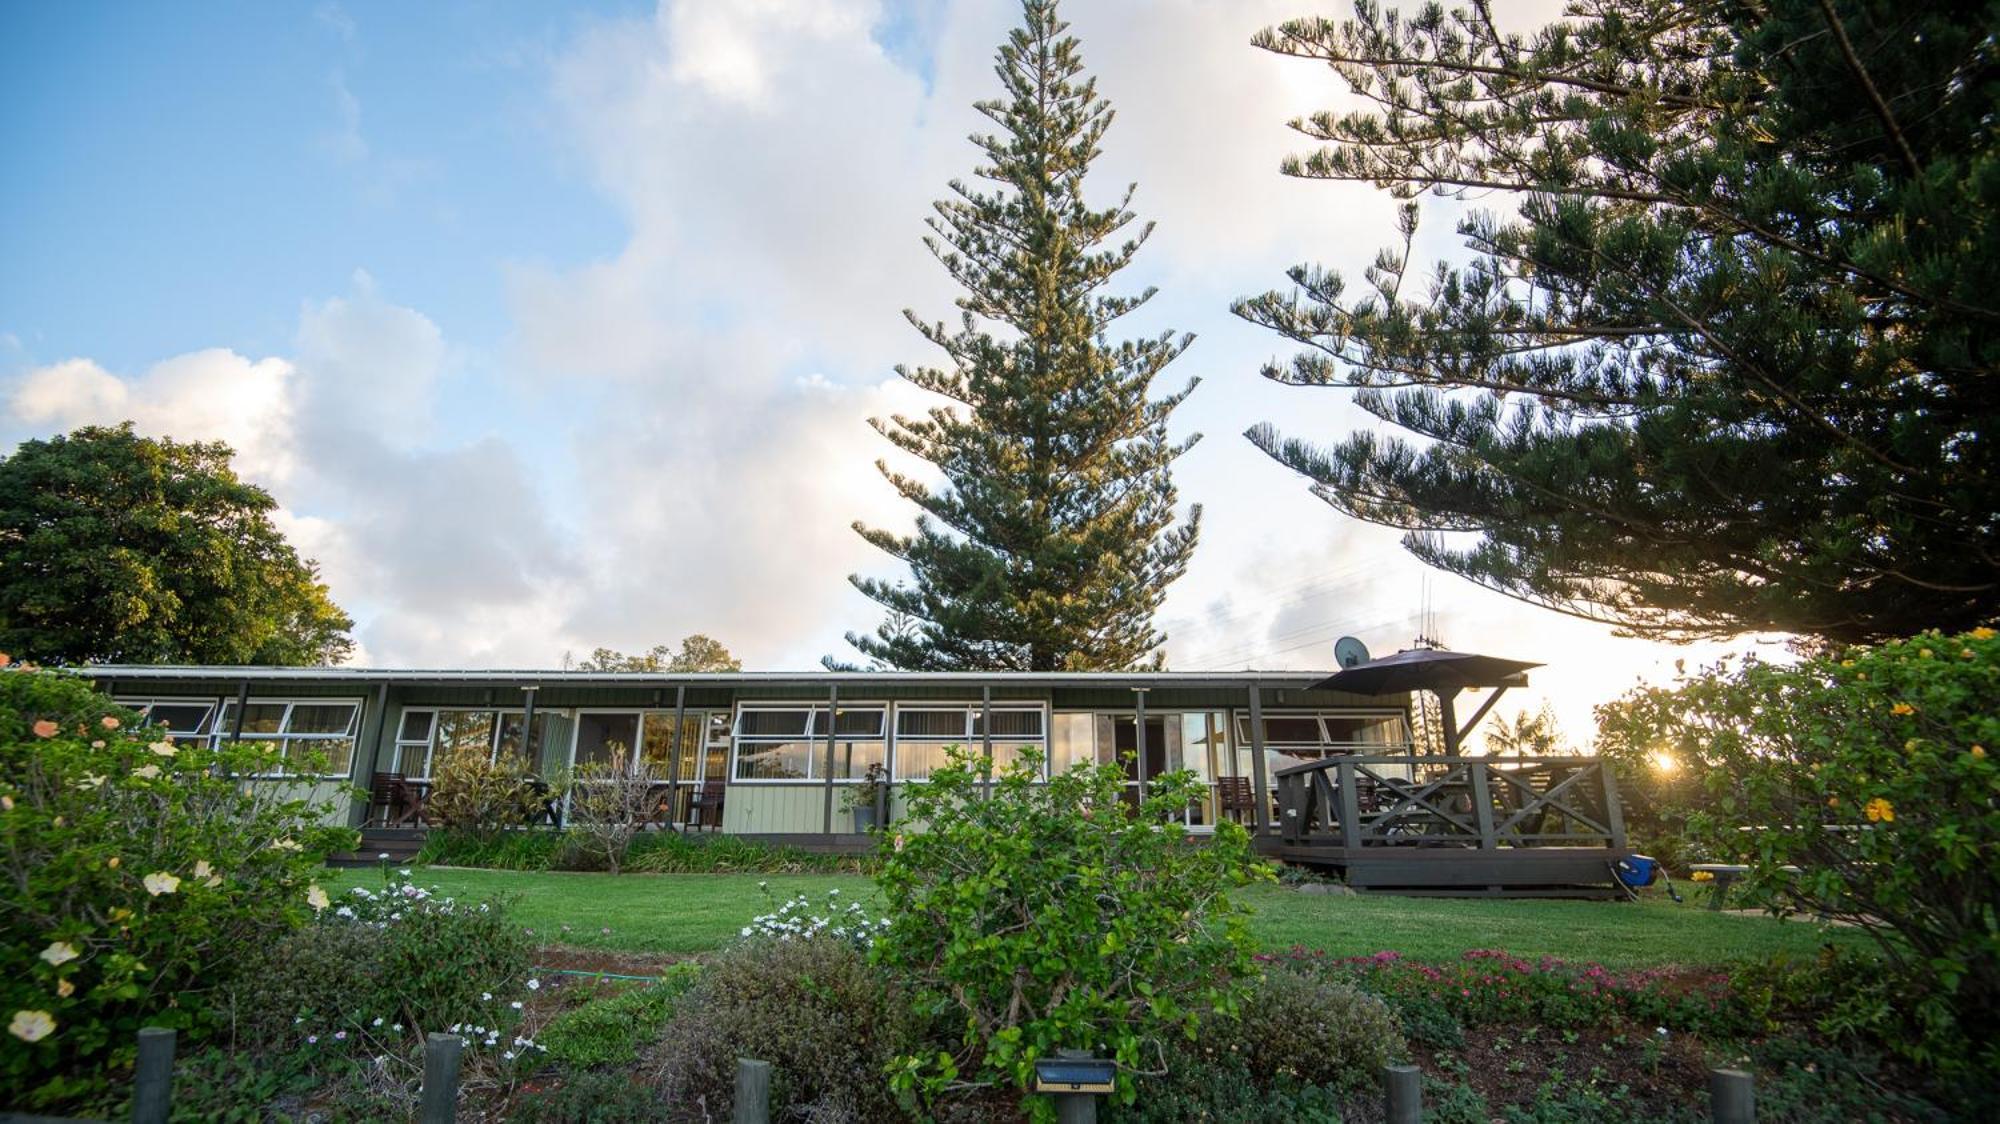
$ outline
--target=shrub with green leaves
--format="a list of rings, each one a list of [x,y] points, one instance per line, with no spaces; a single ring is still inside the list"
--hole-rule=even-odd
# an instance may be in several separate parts
[[[279,772],[284,762],[258,742],[213,749],[203,742],[176,742],[71,675],[14,668],[0,672],[0,843],[4,843],[6,891],[0,894],[0,1017],[8,1020],[7,1048],[0,1052],[0,1083],[19,1107],[47,1107],[84,1098],[135,1055],[135,1031],[144,1024],[175,1027],[194,1038],[208,1029],[216,998],[245,952],[275,940],[309,917],[314,875],[327,852],[353,846],[353,832],[319,826],[329,809],[290,797],[285,785],[242,779]]]
[[[1382,1067],[1401,1058],[1406,1052],[1397,1017],[1381,999],[1322,974],[1270,967],[1245,1003],[1243,1017],[1208,1019],[1202,1038],[1237,1048],[1254,1074],[1267,1079],[1282,1079],[1349,1092],[1378,1084]]]
[[[910,996],[850,941],[823,938],[753,939],[736,945],[707,966],[662,1033],[656,1051],[661,1092],[675,1116],[724,1118],[732,1106],[737,1058],[757,1058],[772,1063],[772,1106],[789,1119],[883,1121],[905,1117],[885,1075],[894,1059],[910,1052],[925,1038]]]
[[[490,1036],[498,1046],[513,1037],[519,1002],[540,984],[531,971],[533,940],[509,917],[505,901],[460,902],[392,875],[378,889],[356,886],[324,907],[318,920],[259,953],[237,988],[236,1017],[248,1040],[265,1047],[280,1043],[332,1048],[329,1043],[371,1044],[386,1049],[421,1041],[424,1034],[477,1025],[484,1033],[463,1032],[474,1047]]]
[[[1881,1005],[1875,1032],[1919,1062],[1965,1072],[2000,1072],[2000,817],[2000,636],[1987,627],[1956,635],[1930,633],[1781,666],[1757,662],[1721,667],[1675,686],[1635,691],[1609,712],[1614,737],[1671,758],[1700,777],[1702,800],[1686,812],[1686,831],[1711,860],[1749,863],[1743,901],[1826,915],[1874,936],[1896,981],[1897,1000]]]
[[[1224,822],[1205,845],[1194,844],[1174,818],[1198,797],[1199,782],[1187,771],[1153,778],[1143,804],[1126,802],[1124,770],[1114,764],[1080,767],[1042,783],[1037,755],[1026,753],[992,779],[990,764],[951,746],[948,765],[907,790],[909,818],[924,825],[920,832],[895,833],[877,878],[890,920],[873,947],[877,961],[914,982],[926,1010],[939,1013],[959,1028],[950,1049],[903,1057],[894,1073],[898,1089],[930,1094],[958,1083],[1030,1086],[1034,1061],[1064,1049],[1090,1050],[1118,1061],[1121,1099],[1132,1100],[1134,1072],[1158,1070],[1167,1041],[1192,1034],[1202,1016],[1234,1013],[1254,970],[1243,908],[1229,901],[1228,889],[1270,872],[1252,858],[1247,832]],[[1044,1098],[1030,1097],[1029,1110],[1044,1115],[1053,1110]]]

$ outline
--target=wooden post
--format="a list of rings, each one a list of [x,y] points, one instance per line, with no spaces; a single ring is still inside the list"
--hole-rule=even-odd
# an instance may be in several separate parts
[[[1494,821],[1491,791],[1491,779],[1488,772],[1490,762],[1481,758],[1466,761],[1465,766],[1468,770],[1475,823],[1479,837],[1479,850],[1488,851],[1497,850],[1497,838]]]
[[[1360,831],[1361,821],[1358,798],[1357,777],[1357,767],[1350,758],[1342,758],[1337,763],[1339,832],[1342,848],[1352,850],[1361,847]]]
[[[826,735],[824,793],[823,833],[830,836],[833,832],[834,800],[834,784],[833,771],[835,756],[835,738],[838,710],[838,683],[829,686],[828,713],[828,725]]]
[[[134,1080],[132,1118],[134,1124],[166,1124],[169,1118],[176,1033],[172,1028],[145,1027],[138,1031],[138,1055]]]
[[[1145,688],[1134,688],[1135,704],[1135,737],[1137,792],[1139,801],[1143,805],[1148,793],[1148,787],[1146,773],[1146,759],[1148,747],[1146,728]]]
[[[982,783],[982,796],[990,798],[992,789],[993,741],[991,698],[991,684],[982,686],[981,706],[982,742],[982,751],[986,769]]]
[[[682,765],[682,754],[688,751],[685,742],[685,684],[679,684],[677,689],[668,768],[668,828],[674,826],[676,822],[684,823],[685,819],[680,815],[678,783]]]
[[[769,1103],[771,1064],[767,1061],[738,1058],[732,1124],[770,1124]]]
[[[1386,1124],[1420,1124],[1422,1117],[1422,1072],[1419,1067],[1407,1065],[1389,1065],[1384,1067],[1383,1078]]]
[[[1709,1071],[1709,1089],[1712,1120],[1717,1124],[1752,1124],[1755,1118],[1753,1078],[1748,1071],[1718,1068]]]
[[[420,1124],[452,1124],[455,1116],[463,1039],[456,1035],[432,1032],[427,1035],[424,1052],[424,1074],[421,1092]]]
[[[1249,686],[1248,701],[1251,733],[1254,819],[1255,831],[1258,836],[1268,835],[1271,829],[1270,818],[1271,801],[1266,766],[1260,688],[1254,683]]]
[[[1611,833],[1610,846],[1621,851],[1627,847],[1627,839],[1614,767],[1610,759],[1599,757],[1597,761],[1603,793],[1607,823]]]
[[[1434,691],[1439,701],[1441,723],[1447,757],[1456,757],[1460,755],[1461,749],[1459,742],[1460,734],[1456,719],[1455,702],[1458,689],[1448,689]]]

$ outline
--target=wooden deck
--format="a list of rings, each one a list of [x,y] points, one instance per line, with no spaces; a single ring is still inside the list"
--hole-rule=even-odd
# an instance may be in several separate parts
[[[1612,865],[1628,851],[1614,771],[1608,763],[1589,757],[1502,758],[1401,756],[1342,756],[1278,771],[1276,834],[1259,840],[1260,850],[1277,858],[1336,871],[1354,888],[1422,894],[1521,896],[1612,896],[1618,892]]]

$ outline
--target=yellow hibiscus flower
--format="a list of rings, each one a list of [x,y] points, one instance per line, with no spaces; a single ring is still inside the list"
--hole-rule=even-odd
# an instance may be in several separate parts
[[[56,1026],[55,1020],[48,1012],[39,1010],[17,1010],[9,1024],[9,1032],[21,1040],[31,1043],[38,1042],[53,1032]]]
[[[1893,806],[1886,798],[1877,797],[1869,801],[1864,808],[1864,812],[1869,822],[1893,822],[1895,818]]]

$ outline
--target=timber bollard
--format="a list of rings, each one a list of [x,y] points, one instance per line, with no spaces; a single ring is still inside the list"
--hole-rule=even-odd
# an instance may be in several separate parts
[[[169,1118],[176,1033],[173,1029],[146,1027],[138,1031],[138,1054],[135,1072],[132,1105],[133,1124],[166,1124]]]
[[[1753,1077],[1748,1071],[1733,1069],[1712,1069],[1709,1073],[1709,1085],[1711,1116],[1715,1124],[1753,1124],[1755,1117]]]
[[[733,1117],[733,1124],[770,1124],[769,1105],[771,1073],[771,1062],[739,1057],[737,1068]]]
[[[426,1036],[424,1055],[424,1073],[419,1124],[452,1124],[455,1118],[460,1064],[464,1041],[459,1035],[432,1032]]]
[[[1422,1072],[1419,1067],[1407,1065],[1386,1065],[1383,1072],[1386,1124],[1419,1124],[1422,1117]]]

